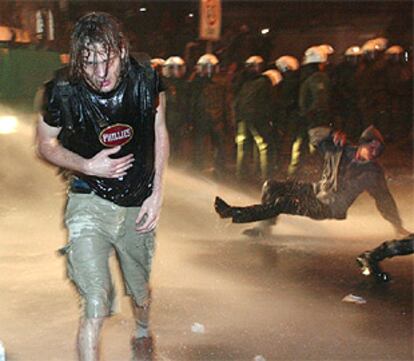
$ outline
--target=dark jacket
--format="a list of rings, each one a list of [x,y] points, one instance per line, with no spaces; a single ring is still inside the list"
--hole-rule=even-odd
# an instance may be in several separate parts
[[[258,122],[269,121],[272,107],[272,85],[269,79],[263,75],[259,74],[254,76],[250,76],[243,84],[235,100],[235,105],[236,121],[245,121],[252,124]]]
[[[333,141],[333,131],[329,128],[319,127],[309,130],[310,142],[320,151],[324,158],[324,166],[321,180],[313,184],[315,194],[319,201],[330,206],[334,218],[342,219],[346,218],[346,214],[348,209],[360,194],[365,191],[369,193],[375,200],[377,208],[383,217],[397,227],[400,227],[402,223],[398,211],[395,201],[392,196],[387,185],[382,167],[375,161],[368,161],[364,162],[356,160],[355,156],[357,148],[349,145],[341,146],[335,145]]]
[[[304,117],[307,124],[308,129],[318,126],[330,124],[330,82],[327,74],[319,71],[316,71],[302,82],[299,92],[299,106],[301,115]]]

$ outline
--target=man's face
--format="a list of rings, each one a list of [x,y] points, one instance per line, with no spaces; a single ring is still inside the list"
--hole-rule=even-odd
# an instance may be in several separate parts
[[[359,146],[359,155],[361,160],[367,161],[371,161],[379,157],[381,148],[381,144],[378,140],[374,140],[369,143],[363,144]]]
[[[90,46],[88,51],[84,51],[83,66],[85,78],[89,85],[96,90],[103,93],[109,92],[117,86],[120,78],[121,64],[121,56],[114,52],[108,53],[102,44],[95,44]]]
[[[171,70],[171,73],[174,78],[182,78],[185,74],[185,66],[173,66]]]

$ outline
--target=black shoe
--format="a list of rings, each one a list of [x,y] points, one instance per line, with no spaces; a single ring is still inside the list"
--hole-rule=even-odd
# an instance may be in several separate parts
[[[221,218],[231,218],[232,216],[232,207],[228,204],[222,199],[220,197],[216,197],[214,205],[215,211],[219,214]]]
[[[377,262],[371,258],[371,253],[369,252],[364,252],[356,258],[356,260],[358,264],[361,269],[363,275],[368,276],[373,276],[377,281],[384,282],[384,283],[390,281],[390,277],[387,273],[383,272]]]

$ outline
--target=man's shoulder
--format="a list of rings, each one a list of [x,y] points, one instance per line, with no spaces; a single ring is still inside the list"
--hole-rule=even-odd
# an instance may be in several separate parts
[[[152,65],[142,64],[138,63],[134,58],[131,58],[130,63],[128,74],[131,79],[137,80],[150,79],[150,80],[155,78],[156,74],[155,75],[155,70],[150,66]]]

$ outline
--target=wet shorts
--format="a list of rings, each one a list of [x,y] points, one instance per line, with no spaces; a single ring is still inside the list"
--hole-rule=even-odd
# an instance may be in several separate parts
[[[131,295],[138,306],[144,306],[149,300],[149,280],[153,255],[155,246],[155,237],[154,232],[144,233],[137,233],[135,229],[139,207],[121,207],[92,193],[87,194],[69,193],[65,216],[65,223],[68,230],[69,242],[61,251],[67,255],[68,275],[77,287],[84,301],[85,318],[98,318],[108,316],[111,312],[114,299],[114,291],[108,262],[110,253],[114,249],[117,254],[124,281],[126,292]]]

